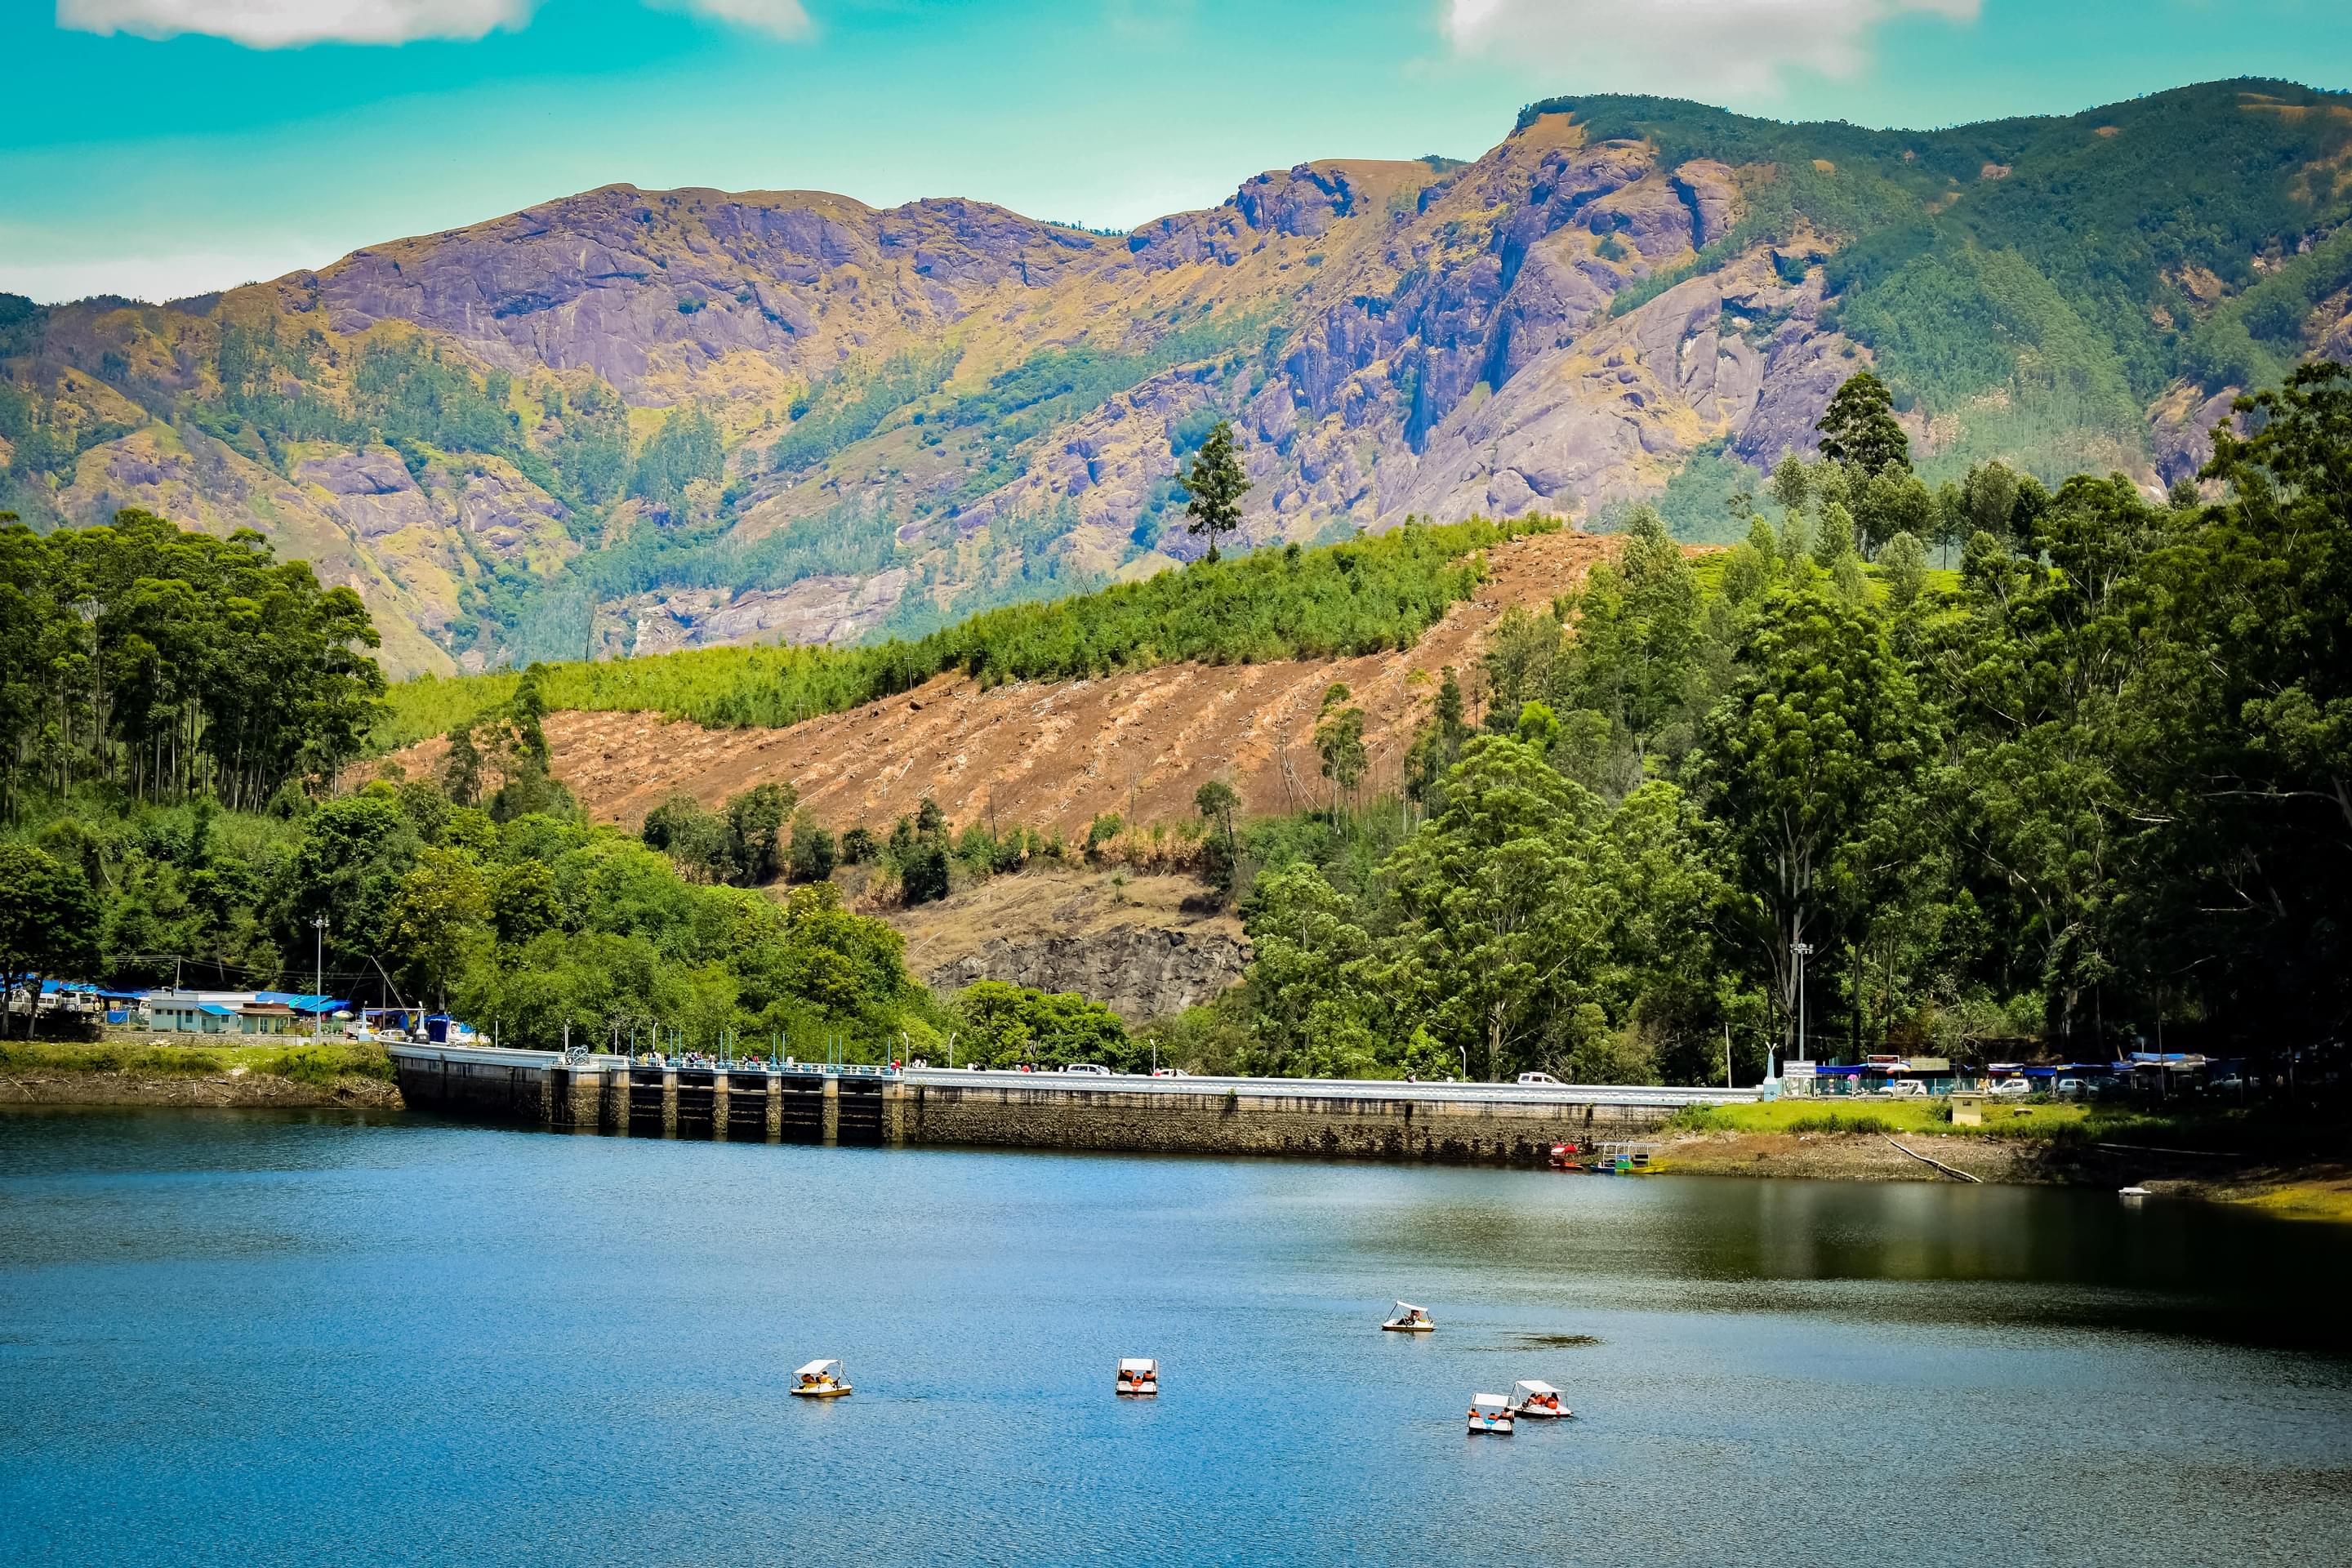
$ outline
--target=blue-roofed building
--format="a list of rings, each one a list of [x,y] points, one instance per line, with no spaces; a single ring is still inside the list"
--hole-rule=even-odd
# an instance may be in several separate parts
[[[310,994],[158,990],[146,995],[148,1026],[159,1032],[216,1036],[305,1036],[314,1032],[340,1034],[342,1026],[331,1016],[351,1006],[347,1001]]]

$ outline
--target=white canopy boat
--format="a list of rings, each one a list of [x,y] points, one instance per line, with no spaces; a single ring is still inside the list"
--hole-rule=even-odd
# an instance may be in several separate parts
[[[1468,1431],[1473,1434],[1481,1433],[1510,1434],[1514,1429],[1514,1412],[1504,1395],[1482,1393],[1473,1395],[1468,1413]]]
[[[849,1395],[853,1386],[843,1377],[841,1363],[832,1358],[811,1362],[796,1371],[790,1392],[794,1395],[816,1398],[827,1398]]]
[[[1424,1309],[1399,1300],[1395,1304],[1394,1315],[1381,1325],[1382,1331],[1402,1332],[1424,1332],[1433,1331],[1434,1325]]]
[[[1122,1358],[1118,1364],[1115,1392],[1120,1395],[1155,1395],[1160,1392],[1156,1360],[1140,1358]]]
[[[1509,1400],[1509,1405],[1515,1415],[1544,1419],[1570,1417],[1573,1412],[1563,1403],[1559,1391],[1548,1384],[1538,1380],[1523,1380],[1515,1384]]]

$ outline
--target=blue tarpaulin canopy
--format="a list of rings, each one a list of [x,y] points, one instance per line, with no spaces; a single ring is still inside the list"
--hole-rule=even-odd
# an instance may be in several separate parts
[[[257,1002],[284,1005],[298,1012],[306,1013],[330,1013],[350,1007],[349,1001],[318,994],[263,991],[255,993]]]
[[[230,1017],[238,1016],[238,1009],[215,1003],[199,1003],[198,1011],[215,1016]]]
[[[107,999],[124,1000],[139,1000],[146,994],[142,992],[111,990],[84,983],[58,980],[48,980],[42,983],[41,991],[44,995],[71,994],[94,996]]]

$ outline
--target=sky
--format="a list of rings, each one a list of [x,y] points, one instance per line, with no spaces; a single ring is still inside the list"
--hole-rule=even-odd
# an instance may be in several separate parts
[[[0,0],[0,76],[11,89],[0,129],[0,288],[52,302],[101,293],[173,299],[323,264],[362,245],[463,225],[602,184],[839,191],[880,206],[936,195],[982,197],[1040,218],[1124,228],[1167,212],[1214,205],[1255,172],[1321,157],[1475,156],[1506,136],[1521,104],[1555,94],[1612,90],[1676,94],[1779,118],[1925,127],[2017,113],[2068,112],[2187,82],[2256,75],[2352,89],[2352,0]]]

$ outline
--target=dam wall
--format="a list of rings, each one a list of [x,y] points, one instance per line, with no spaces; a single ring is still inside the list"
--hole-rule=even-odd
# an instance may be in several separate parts
[[[792,1063],[754,1068],[635,1062],[622,1057],[401,1045],[390,1048],[407,1105],[440,1114],[564,1131],[740,1141],[880,1145],[952,1145],[1543,1164],[1553,1144],[1633,1138],[1655,1128],[1683,1105],[1753,1098],[1753,1091],[1563,1086],[1401,1084],[1381,1082],[961,1072]]]

